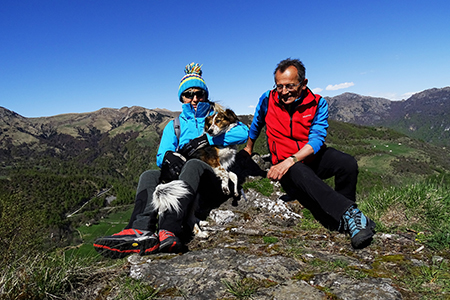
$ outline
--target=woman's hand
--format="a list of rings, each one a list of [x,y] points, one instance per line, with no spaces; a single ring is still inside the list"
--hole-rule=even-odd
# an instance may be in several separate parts
[[[178,153],[171,151],[167,151],[165,154],[161,168],[161,173],[159,181],[162,183],[165,183],[178,179],[179,176],[184,165],[186,161],[185,157],[184,157]]]
[[[207,135],[205,133],[200,136],[191,140],[186,144],[179,150],[179,153],[188,158],[189,158],[198,150],[209,145],[209,142],[207,138]]]
[[[253,149],[255,140],[253,140],[250,138],[248,138],[247,143],[243,150],[246,151],[251,157]]]

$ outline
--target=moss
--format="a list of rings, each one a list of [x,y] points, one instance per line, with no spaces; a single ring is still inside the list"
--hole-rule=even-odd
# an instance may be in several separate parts
[[[398,262],[405,261],[405,259],[404,255],[400,254],[396,254],[398,255],[388,255],[381,257],[381,261],[386,262]]]
[[[315,274],[313,273],[306,273],[300,272],[298,273],[292,277],[292,279],[301,280],[308,282],[312,279],[314,278]]]
[[[372,264],[372,269],[368,270],[364,269],[360,271],[374,278],[390,278],[396,281],[402,282],[402,278],[406,276],[411,273],[411,261],[403,255],[397,254],[399,255],[387,255],[376,258]]]
[[[264,236],[263,239],[264,243],[271,244],[277,243],[278,242],[278,238],[270,236]]]
[[[270,195],[274,192],[274,188],[269,178],[263,178],[254,181],[246,182],[243,185],[244,190],[247,191],[251,188],[264,195],[265,196],[270,197]]]

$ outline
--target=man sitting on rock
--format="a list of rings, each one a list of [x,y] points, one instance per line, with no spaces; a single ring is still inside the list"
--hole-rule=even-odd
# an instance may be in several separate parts
[[[327,227],[348,233],[351,238],[351,243],[354,248],[362,248],[369,245],[375,232],[375,223],[364,215],[356,206],[356,188],[358,169],[356,160],[351,156],[325,145],[328,125],[328,106],[326,100],[320,96],[313,93],[307,86],[308,81],[305,77],[305,68],[301,61],[294,59],[287,59],[280,62],[276,68],[274,74],[275,84],[273,89],[266,92],[262,95],[256,108],[245,151],[252,155],[254,143],[265,124],[271,158],[273,164],[267,174],[268,179],[280,182],[282,186],[289,195],[299,200],[301,204],[308,208],[319,221]],[[335,186],[334,190],[321,180],[335,176]]]

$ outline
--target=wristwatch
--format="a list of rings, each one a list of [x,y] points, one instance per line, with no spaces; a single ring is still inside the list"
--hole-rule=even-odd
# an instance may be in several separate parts
[[[295,155],[291,155],[293,156],[289,156],[293,159],[294,163],[298,162],[298,160],[296,156]]]

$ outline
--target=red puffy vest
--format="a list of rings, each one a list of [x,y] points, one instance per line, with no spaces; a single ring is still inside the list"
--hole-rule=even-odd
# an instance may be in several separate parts
[[[315,95],[307,91],[307,95],[302,102],[297,105],[290,114],[282,103],[279,102],[278,93],[273,90],[269,96],[267,113],[265,118],[266,124],[266,132],[268,139],[269,150],[272,155],[272,163],[276,164],[280,162],[299,151],[304,145],[308,143],[308,137],[311,125],[317,111],[320,95]]]

